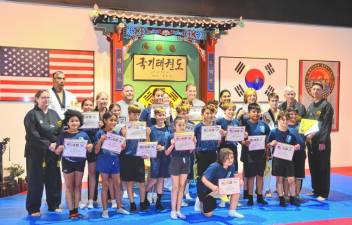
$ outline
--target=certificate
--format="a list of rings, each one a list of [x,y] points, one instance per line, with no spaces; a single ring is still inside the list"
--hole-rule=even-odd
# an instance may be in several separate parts
[[[239,194],[240,192],[240,179],[238,178],[232,177],[234,178],[228,178],[220,179],[218,180],[219,194],[222,195],[226,195]]]
[[[294,146],[292,145],[287,144],[278,142],[275,147],[273,157],[274,157],[290,161],[292,161],[293,156],[295,149],[294,151]]]
[[[187,132],[183,133],[176,133],[174,134],[175,146],[175,150],[179,151],[190,150],[194,150],[195,148],[194,138],[194,134],[190,132]]]
[[[99,128],[99,120],[100,120],[99,116],[99,112],[84,112],[83,114],[82,112],[83,118],[83,124],[81,128],[83,129],[98,128]]]
[[[63,157],[71,157],[86,158],[86,155],[87,151],[86,146],[88,142],[87,140],[75,139],[65,138],[64,141],[64,146]]]
[[[202,126],[201,133],[201,141],[212,140],[221,140],[221,133],[220,135],[221,126],[219,125],[216,125],[212,126]]]
[[[195,124],[189,123],[187,123],[186,126],[185,131],[188,132],[194,132]]]
[[[122,125],[126,124],[127,120],[127,118],[125,117],[119,117],[117,123],[118,124],[124,124]]]
[[[125,138],[116,134],[109,132],[108,131],[107,136],[106,134],[107,138],[103,143],[102,147],[101,148],[112,152],[118,154],[120,154],[121,150],[122,150],[121,147],[124,142],[125,142]]]
[[[198,121],[202,120],[201,112],[202,108],[201,106],[193,106],[190,108],[189,115],[189,120],[194,121]]]
[[[170,117],[171,113],[170,110],[170,106],[165,104],[152,104],[151,107],[151,112],[150,116],[151,118],[155,118],[155,112],[154,114],[155,109],[160,108],[164,109],[165,111],[166,118]]]
[[[265,148],[265,142],[266,136],[264,135],[259,135],[257,136],[249,136],[248,139],[250,141],[249,148],[248,146],[249,151],[260,150],[264,150]]]
[[[243,126],[228,126],[227,128],[226,141],[243,141],[244,139],[245,131],[245,127]]]
[[[126,135],[126,139],[146,139],[146,122],[144,121],[134,121],[132,122],[127,122],[126,125],[127,132]]]
[[[138,145],[136,155],[139,156],[143,157],[145,156],[151,158],[156,158],[157,156],[157,152],[156,148],[157,146],[157,142],[139,142]]]
[[[301,134],[304,134],[306,136],[312,133],[318,132],[319,130],[319,122],[317,120],[307,119],[302,119],[300,123],[299,130],[297,131]]]

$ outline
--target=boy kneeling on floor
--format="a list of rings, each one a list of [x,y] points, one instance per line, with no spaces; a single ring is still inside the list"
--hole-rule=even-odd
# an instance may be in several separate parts
[[[233,153],[230,149],[226,148],[222,148],[219,153],[217,162],[213,163],[207,168],[202,177],[197,189],[198,196],[200,200],[200,207],[203,215],[207,217],[211,217],[216,207],[217,207],[216,200],[210,193],[219,194],[218,180],[224,178],[230,178],[234,177],[237,173],[234,164],[234,157]],[[239,193],[230,195],[230,205],[228,214],[232,217],[243,218],[244,216],[236,211],[237,206],[239,198]]]

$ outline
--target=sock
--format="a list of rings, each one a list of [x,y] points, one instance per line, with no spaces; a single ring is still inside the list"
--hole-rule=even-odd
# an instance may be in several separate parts
[[[157,203],[161,204],[159,203],[161,203],[162,194],[157,194]]]

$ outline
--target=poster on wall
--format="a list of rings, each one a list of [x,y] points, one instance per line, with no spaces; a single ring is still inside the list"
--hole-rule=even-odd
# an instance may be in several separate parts
[[[339,97],[340,75],[340,62],[338,61],[307,60],[300,60],[299,63],[300,78],[299,87],[299,92],[300,102],[307,107],[312,103],[312,98],[311,89],[313,82],[319,82],[323,84],[323,97],[327,99],[331,104],[334,110],[334,115],[332,127],[332,131],[338,131],[339,127]]]
[[[257,92],[259,103],[267,103],[269,94],[273,92],[277,93],[283,99],[284,89],[287,84],[287,59],[269,58],[234,57],[219,56],[219,92],[224,89],[230,90],[232,96],[232,100],[237,103],[243,103],[243,94],[247,88],[254,88]]]
[[[165,81],[187,81],[187,56],[161,55],[139,55],[135,54],[133,57],[133,80],[145,80],[150,81],[148,80]]]

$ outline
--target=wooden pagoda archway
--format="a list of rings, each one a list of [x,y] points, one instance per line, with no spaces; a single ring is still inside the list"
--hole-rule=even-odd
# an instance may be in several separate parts
[[[200,98],[204,101],[214,99],[215,65],[215,46],[220,36],[233,27],[238,26],[242,27],[243,23],[242,18],[236,19],[219,19],[203,17],[183,16],[169,16],[157,14],[149,14],[137,12],[117,10],[111,11],[101,11],[96,5],[91,15],[91,19],[96,29],[102,30],[107,37],[111,44],[111,91],[112,101],[114,102],[120,99],[123,86],[124,76],[124,55],[135,41],[140,39],[149,34],[157,34],[165,36],[176,36],[178,40],[190,43],[197,49],[200,61],[199,76]]]

